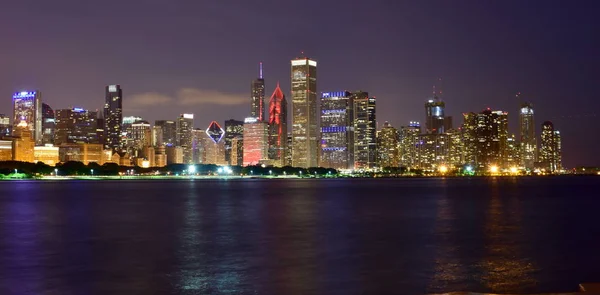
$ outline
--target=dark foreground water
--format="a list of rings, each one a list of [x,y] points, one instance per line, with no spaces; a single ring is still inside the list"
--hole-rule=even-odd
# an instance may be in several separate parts
[[[507,293],[572,292],[580,282],[600,281],[600,177],[549,177],[545,178],[431,179],[264,180],[209,181],[71,181],[56,182],[26,181],[0,182],[0,294],[371,294],[416,294],[461,291]]]

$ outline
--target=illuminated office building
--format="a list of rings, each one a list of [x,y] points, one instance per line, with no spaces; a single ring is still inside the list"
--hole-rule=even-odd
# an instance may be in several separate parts
[[[287,149],[286,147],[287,143],[287,102],[283,93],[280,88],[279,83],[277,85],[269,101],[269,119],[268,124],[269,132],[268,137],[269,135],[268,157],[274,166],[283,167],[285,164],[285,160]]]
[[[232,138],[231,141],[230,158],[229,165],[233,165],[242,166],[243,164],[243,154],[244,156],[243,150],[244,146],[243,145],[243,136],[239,135]]]
[[[34,150],[35,142],[32,136],[32,131],[28,126],[25,120],[23,119],[17,125],[14,129],[14,138],[12,142],[12,157],[14,161],[29,162],[34,162]]]
[[[375,97],[369,97],[367,92],[358,91],[351,94],[353,103],[353,116],[354,138],[354,169],[371,169],[375,167],[376,163],[376,156],[377,152],[376,147],[376,129],[377,125],[376,120],[376,101]]]
[[[540,161],[547,172],[555,173],[562,170],[561,139],[560,132],[554,129],[553,123],[549,121],[545,121],[542,125],[541,141],[540,156]]]
[[[183,164],[184,162],[184,152],[182,147],[178,146],[166,146],[166,152],[167,164]]]
[[[518,168],[523,162],[521,158],[522,154],[521,143],[518,142],[514,134],[511,134],[507,139],[505,167],[509,168]]]
[[[181,146],[183,150],[183,159],[184,163],[189,164],[194,163],[193,158],[193,136],[192,132],[194,123],[194,114],[181,114],[177,120],[176,129],[176,136],[177,146]]]
[[[108,149],[115,151],[120,149],[121,145],[120,141],[122,133],[121,129],[123,121],[122,110],[122,98],[123,100],[121,85],[108,85],[106,88],[104,110],[104,134],[105,132],[104,141],[105,141],[104,146]]]
[[[12,161],[13,159],[13,150],[12,152],[13,144],[13,140],[11,139],[0,139],[0,161]]]
[[[213,142],[209,137],[204,129],[198,128],[194,128],[192,131],[192,162],[198,164],[204,164],[206,161],[206,146]]]
[[[225,160],[225,147],[223,137],[224,139],[225,131],[221,127],[216,121],[212,121],[209,125],[205,132],[207,136],[204,145],[204,159],[203,163],[206,164],[226,165],[228,164]]]
[[[97,112],[92,112],[79,108],[74,108],[70,109],[58,109],[55,113],[55,120],[56,124],[54,138],[54,142],[56,146],[66,143],[98,143],[97,132],[96,134],[97,124]]]
[[[464,121],[463,126],[463,135],[465,147],[465,164],[472,164],[486,172],[489,167],[496,166],[500,168],[507,168],[508,120],[508,113],[501,111],[493,111],[487,109],[482,112],[477,114],[473,113],[467,113],[463,114]]]
[[[340,91],[338,92],[325,92],[321,94],[321,106],[320,104],[321,116],[320,121],[321,131],[320,150],[321,148],[320,163],[320,167],[339,169],[354,169],[354,137],[353,114],[353,102],[351,93],[346,91]]]
[[[98,112],[98,116],[96,122],[96,132],[97,142],[102,145],[105,146],[105,132],[104,128],[105,126],[105,122],[103,112]]]
[[[233,147],[234,149],[233,142],[233,138],[239,138],[240,143],[242,139],[238,137],[243,137],[244,123],[245,122],[237,120],[231,119],[225,121],[224,125],[225,129],[224,143],[225,149],[225,160],[231,165],[242,165],[242,157],[243,153],[236,152],[236,157],[232,157]]]
[[[521,161],[520,165],[525,168],[530,170],[534,168],[534,163],[536,160],[537,149],[537,145],[535,131],[534,109],[532,103],[523,103],[520,108],[519,117],[520,137]]]
[[[258,164],[262,161],[268,159],[268,126],[266,122],[258,121],[258,119],[250,117],[245,119],[244,124],[243,153],[243,165],[245,166]]]
[[[139,151],[144,148],[152,145],[152,129],[150,124],[146,121],[140,120],[142,121],[137,121],[132,124],[130,128],[131,132],[132,145],[133,149]]]
[[[170,146],[177,145],[176,139],[177,139],[177,125],[175,121],[169,120],[156,120],[154,125],[160,127],[162,134],[161,139],[162,137],[162,142],[161,140],[162,145]]]
[[[259,77],[252,81],[251,88],[251,109],[250,116],[256,118],[260,121],[264,121],[265,105],[264,107],[265,93],[265,81],[263,77],[262,61],[259,65]]]
[[[293,138],[290,132],[288,132],[287,139],[287,150],[285,162],[285,166],[292,166],[292,140]]]
[[[97,163],[100,165],[105,164],[103,163],[104,157],[104,149],[101,144],[79,143],[66,143],[59,146],[59,158],[61,162],[76,161],[81,162],[87,165],[90,163]]]
[[[12,132],[12,128],[10,124],[10,118],[4,114],[0,114],[0,138],[4,136],[10,136]]]
[[[399,156],[400,160],[400,165],[404,167],[412,168],[418,166],[418,156],[419,136],[421,132],[420,123],[411,121],[408,126],[402,126],[400,130]]]
[[[152,126],[152,146],[163,146],[163,136],[162,127],[160,126],[155,126]]]
[[[317,103],[317,62],[308,58],[302,57],[291,60],[291,83],[292,105],[292,166],[306,168],[318,166],[319,148],[318,143],[319,131],[318,126]]]
[[[59,147],[54,146],[51,144],[46,144],[43,146],[34,146],[34,163],[41,162],[50,166],[54,166],[60,162],[59,157]]]
[[[385,122],[383,126],[379,132],[377,138],[377,145],[378,155],[377,159],[379,168],[394,167],[399,167],[399,155],[398,151],[399,145],[399,137],[398,130],[390,125],[389,122]]]
[[[451,169],[459,168],[465,164],[464,157],[464,148],[463,135],[461,130],[455,129],[447,129],[446,132],[448,143],[447,163],[447,167]]]
[[[445,132],[445,125],[448,124],[445,119],[444,113],[445,109],[445,103],[439,99],[435,92],[433,98],[428,100],[425,104],[426,120],[426,133],[435,133],[440,134]]]
[[[13,132],[17,126],[23,119],[31,132],[31,135],[34,140],[35,144],[41,145],[43,139],[42,132],[42,113],[41,92],[37,91],[24,91],[13,94]]]
[[[42,103],[42,144],[46,145],[47,144],[54,144],[55,120],[55,115],[53,110],[47,103]]]
[[[434,172],[438,170],[442,165],[447,166],[449,165],[448,155],[450,143],[447,134],[429,133],[419,135],[419,140],[417,148],[418,159],[418,163],[417,167],[426,171]]]

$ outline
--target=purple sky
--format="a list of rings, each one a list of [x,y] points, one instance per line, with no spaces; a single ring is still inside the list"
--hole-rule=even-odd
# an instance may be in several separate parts
[[[124,115],[138,115],[152,122],[157,119],[174,119],[179,113],[191,112],[196,115],[196,126],[205,128],[213,119],[221,122],[229,118],[242,119],[249,114],[250,81],[258,75],[258,62],[263,61],[268,97],[279,80],[288,98],[290,85],[289,60],[302,52],[318,61],[318,91],[365,90],[378,98],[377,118],[380,124],[387,120],[397,127],[411,121],[424,121],[424,104],[437,78],[441,77],[447,113],[454,116],[455,126],[463,122],[460,113],[489,107],[508,111],[510,130],[516,133],[518,122],[516,92],[534,103],[538,128],[544,120],[551,120],[563,135],[563,160],[567,167],[586,164],[600,165],[598,127],[600,101],[595,96],[600,78],[600,27],[593,1],[409,1],[387,0],[359,1],[310,0],[302,1],[246,1],[111,0],[95,1],[65,0],[3,0],[0,11],[0,89],[5,98],[0,103],[0,113],[11,114],[11,93],[27,89],[40,89],[43,94],[43,100],[55,109],[75,106],[93,109],[102,108],[105,85],[116,83],[124,87]]]

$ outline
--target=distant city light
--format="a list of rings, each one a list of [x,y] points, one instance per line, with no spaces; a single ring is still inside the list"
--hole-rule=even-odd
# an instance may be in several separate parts
[[[499,167],[495,165],[492,165],[490,168],[490,172],[494,174],[497,173],[498,173],[499,169]]]
[[[441,165],[439,168],[439,172],[443,174],[447,172],[448,171],[448,167],[444,165]]]
[[[196,172],[196,166],[194,165],[189,165],[188,168],[188,174],[195,174]]]

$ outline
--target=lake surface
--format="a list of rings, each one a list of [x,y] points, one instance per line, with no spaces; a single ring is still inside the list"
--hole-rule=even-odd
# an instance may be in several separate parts
[[[18,181],[0,182],[0,294],[354,294],[417,294],[459,291],[505,293],[574,292],[580,282],[600,282],[600,177],[548,177],[542,178],[265,180],[131,181]]]

